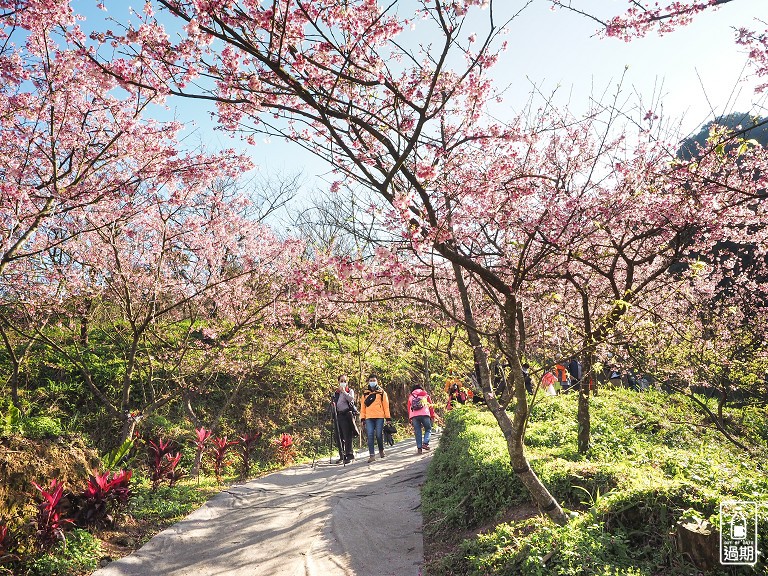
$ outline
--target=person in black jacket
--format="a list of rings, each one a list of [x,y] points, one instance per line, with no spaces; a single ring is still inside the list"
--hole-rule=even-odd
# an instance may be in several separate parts
[[[336,463],[350,463],[354,458],[354,437],[355,427],[354,418],[357,411],[354,398],[354,392],[348,385],[348,379],[346,375],[339,375],[338,380],[338,387],[331,397],[331,412],[334,419],[334,437],[340,456]]]
[[[522,370],[524,381],[525,387],[528,394],[533,394],[533,388],[532,379],[530,373],[530,364],[526,362],[522,364]]]
[[[568,370],[570,377],[571,383],[567,390],[574,389],[578,390],[582,379],[582,365],[580,361],[576,358],[572,357],[569,362],[568,366]]]

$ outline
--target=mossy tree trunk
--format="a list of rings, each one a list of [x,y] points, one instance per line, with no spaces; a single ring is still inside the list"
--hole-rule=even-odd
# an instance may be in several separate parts
[[[591,422],[589,406],[589,395],[590,381],[592,377],[593,360],[591,351],[587,349],[584,356],[584,360],[582,366],[582,377],[579,384],[578,395],[577,424],[578,424],[577,445],[579,454],[586,454],[590,448],[591,428]]]
[[[20,367],[20,362],[13,345],[7,332],[4,325],[0,322],[0,334],[11,364],[11,374],[9,378],[9,383],[11,391],[11,399],[13,406],[20,410],[21,408],[18,390]]]

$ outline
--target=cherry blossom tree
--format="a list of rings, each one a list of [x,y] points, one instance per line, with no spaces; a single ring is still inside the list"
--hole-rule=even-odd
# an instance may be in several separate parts
[[[237,265],[238,273],[231,275],[212,290],[202,293],[195,305],[188,332],[178,345],[167,349],[166,354],[172,358],[173,370],[169,371],[180,393],[180,400],[189,419],[197,427],[204,424],[215,430],[247,384],[258,383],[274,363],[285,359],[297,346],[311,324],[308,319],[316,320],[326,314],[321,290],[304,282],[306,275],[305,268],[315,265],[303,261],[304,245],[302,241],[278,238],[272,230],[260,223],[243,223],[241,257],[248,263]],[[215,393],[219,399],[216,411],[203,412],[197,402]]]
[[[116,82],[81,57],[63,27],[73,25],[74,18],[66,2],[46,3],[10,2],[0,16],[0,35],[5,41],[1,56],[4,82],[0,88],[0,106],[4,112],[0,118],[0,173],[2,177],[0,244],[0,276],[12,275],[12,265],[19,260],[37,255],[74,237],[87,226],[81,215],[82,208],[105,202],[112,203],[127,199],[144,182],[162,180],[161,171],[169,172],[181,168],[181,163],[172,163],[177,154],[173,136],[180,126],[142,120],[142,113],[151,101],[146,92],[138,90],[115,96]],[[23,40],[19,48],[13,48],[12,40]]]
[[[80,234],[99,231],[136,210],[136,195],[157,193],[181,172],[189,178],[210,168],[210,158],[179,154],[175,137],[181,125],[147,120],[144,115],[155,96],[143,90],[121,90],[117,82],[83,57],[76,43],[80,37],[69,1],[39,2],[14,1],[0,3],[0,68],[3,80],[0,84],[0,209],[0,284],[3,288],[3,318],[16,320],[38,287],[56,302],[60,297],[50,288],[57,283],[56,266],[63,265],[63,248]],[[3,341],[12,363],[11,387],[14,400],[18,404],[18,368],[30,343],[4,323]],[[46,324],[45,315],[34,318],[40,329]]]
[[[745,277],[739,278],[756,302],[744,307],[743,294],[730,293],[724,296],[720,283],[723,277],[718,271],[718,263],[698,260],[685,267],[673,267],[671,274],[677,278],[668,284],[668,291],[650,294],[630,308],[612,342],[602,350],[628,366],[634,366],[656,388],[684,395],[724,437],[746,453],[755,456],[742,441],[740,427],[722,414],[726,403],[737,397],[747,411],[752,403],[763,403],[763,386],[768,360],[764,337],[766,306],[762,300],[764,293]],[[717,398],[717,409],[713,410],[711,403],[702,397]]]
[[[38,282],[20,284],[14,291],[19,297],[15,303],[27,307],[27,313],[37,318],[51,316],[70,320],[60,324],[60,331],[52,333],[36,322],[29,321],[17,330],[34,331],[34,337],[55,349],[77,367],[91,393],[115,419],[124,422],[123,436],[128,438],[136,421],[130,414],[135,411],[134,390],[138,384],[143,391],[142,414],[150,412],[173,398],[172,391],[156,389],[152,375],[151,336],[160,323],[171,325],[186,320],[181,308],[205,292],[247,269],[249,256],[243,261],[241,247],[236,243],[246,229],[242,221],[232,218],[231,212],[238,204],[217,196],[208,186],[218,173],[232,173],[242,169],[242,161],[227,154],[220,157],[185,157],[185,170],[177,170],[174,180],[166,180],[161,187],[149,186],[132,197],[129,206],[122,204],[111,209],[103,200],[98,210],[92,208],[83,216],[89,228],[37,260],[32,271]],[[100,382],[92,366],[93,343],[88,340],[88,323],[95,318],[103,330],[111,324],[111,341],[125,361],[120,383]],[[142,370],[143,379],[136,376],[137,370]]]

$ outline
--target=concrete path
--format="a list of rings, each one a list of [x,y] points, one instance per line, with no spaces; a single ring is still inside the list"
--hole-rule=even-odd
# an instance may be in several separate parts
[[[414,438],[409,438],[388,449],[384,458],[367,465],[367,453],[358,452],[355,462],[346,466],[330,464],[327,458],[317,463],[296,466],[223,491],[179,523],[158,534],[136,552],[94,572],[95,576],[420,576],[423,559],[422,521],[420,505],[420,490],[431,455],[417,456]]]

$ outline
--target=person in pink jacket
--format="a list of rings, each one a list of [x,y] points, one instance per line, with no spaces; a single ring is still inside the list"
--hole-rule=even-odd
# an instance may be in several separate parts
[[[433,405],[431,398],[418,382],[412,386],[407,400],[408,416],[413,427],[416,441],[417,450],[417,454],[422,454],[424,450],[430,450],[429,443],[432,425],[432,420],[435,415]]]

